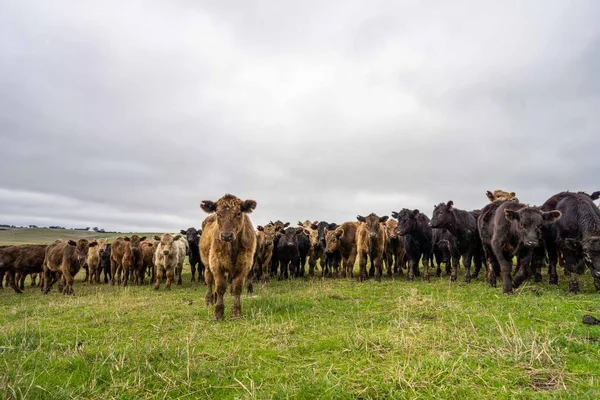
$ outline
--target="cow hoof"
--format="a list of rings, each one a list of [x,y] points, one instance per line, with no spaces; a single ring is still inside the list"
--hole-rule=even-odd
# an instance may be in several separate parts
[[[512,290],[507,292],[506,291],[502,293],[506,296],[508,296],[513,295],[513,291]]]
[[[559,285],[558,284],[558,275],[550,275],[549,280],[549,284]]]
[[[540,283],[538,282],[542,282],[542,275],[538,273],[536,273],[534,277],[534,281]],[[551,282],[550,282],[551,284],[553,283]]]
[[[413,282],[414,281],[414,277],[410,276],[406,279],[410,282]]]
[[[455,282],[457,281],[457,277],[455,276],[451,276],[450,279],[451,282]]]
[[[471,283],[471,277],[472,276],[468,275],[464,277],[466,278],[464,280],[466,284]]]

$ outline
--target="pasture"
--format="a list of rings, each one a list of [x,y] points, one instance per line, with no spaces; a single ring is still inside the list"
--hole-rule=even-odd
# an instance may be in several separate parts
[[[491,289],[481,281],[450,283],[448,277],[433,278],[431,282],[407,282],[405,277],[381,282],[313,278],[255,284],[255,294],[243,296],[243,319],[231,319],[232,296],[225,294],[225,321],[213,323],[213,308],[204,306],[205,285],[190,282],[189,267],[185,269],[183,286],[156,292],[149,286],[112,287],[108,285],[84,286],[82,271],[76,276],[75,297],[59,295],[55,289],[44,297],[37,288],[27,288],[22,296],[5,287],[0,294],[0,394],[1,398],[91,399],[158,398],[337,398],[598,398],[600,394],[600,327],[587,327],[580,322],[584,314],[598,315],[599,299],[588,274],[582,283],[582,294],[570,295],[561,270],[559,287],[541,283],[527,282],[510,296],[502,295],[502,288]]]

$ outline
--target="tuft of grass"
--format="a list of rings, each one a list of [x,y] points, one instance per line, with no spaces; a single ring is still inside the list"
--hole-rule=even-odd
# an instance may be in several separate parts
[[[149,286],[84,285],[79,274],[75,286],[75,296],[62,296],[55,291],[43,296],[37,288],[27,288],[23,296],[6,289],[0,291],[0,398],[96,399],[101,398],[299,398],[351,399],[358,398],[599,398],[600,390],[597,368],[600,363],[600,328],[581,325],[581,315],[598,312],[598,298],[590,278],[583,280],[582,295],[568,295],[565,278],[559,287],[528,282],[512,296],[502,296],[501,288],[491,289],[481,281],[450,283],[448,277],[410,283],[404,278],[385,279],[381,282],[312,278],[255,284],[255,294],[243,296],[243,319],[231,319],[232,298],[227,291],[225,321],[213,322],[213,308],[204,306],[205,285],[191,282],[187,268],[182,286],[156,292]]]

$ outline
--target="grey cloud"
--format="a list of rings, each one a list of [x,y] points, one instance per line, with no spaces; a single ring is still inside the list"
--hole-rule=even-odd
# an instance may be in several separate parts
[[[215,1],[71,3],[61,8],[43,1],[25,1],[0,4],[0,159],[0,219],[5,223],[95,225],[124,230],[175,230],[200,223],[205,216],[197,204],[229,192],[259,201],[252,221],[259,225],[271,219],[348,221],[372,211],[384,215],[403,207],[418,208],[429,214],[434,203],[453,199],[458,207],[472,209],[485,205],[485,190],[501,188],[517,191],[520,199],[537,205],[560,190],[597,190],[600,106],[600,5],[593,1],[470,2],[312,1],[293,3],[270,1],[247,2]]]

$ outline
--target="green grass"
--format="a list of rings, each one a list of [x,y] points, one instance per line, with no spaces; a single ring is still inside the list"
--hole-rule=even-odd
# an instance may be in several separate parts
[[[133,235],[130,233],[97,233],[93,231],[59,230],[44,228],[31,229],[25,228],[10,228],[6,230],[0,230],[0,245],[41,244],[48,244],[53,242],[58,239],[73,240],[77,240],[81,238],[89,239],[98,238],[107,238],[111,241],[120,236]],[[146,235],[154,235],[152,232],[145,234],[137,234],[141,236]]]
[[[447,278],[435,279],[430,283],[402,279],[360,283],[354,281],[310,279],[255,285],[255,295],[243,295],[243,320],[231,320],[232,297],[227,293],[225,322],[212,322],[213,309],[204,305],[205,286],[190,281],[188,272],[181,287],[155,292],[148,286],[138,287],[84,286],[77,276],[74,297],[59,295],[55,289],[45,297],[32,287],[20,296],[5,288],[0,294],[0,397],[62,399],[72,398],[121,399],[144,398],[298,398],[452,398],[598,398],[600,394],[600,327],[585,327],[580,320],[585,313],[598,314],[598,297],[589,278],[582,283],[583,295],[568,295],[565,278],[558,289],[545,284],[527,283],[512,296],[502,296],[501,288],[491,289],[481,282],[450,284]]]

